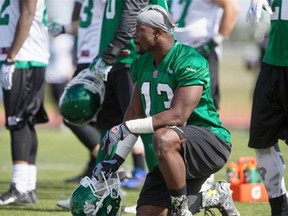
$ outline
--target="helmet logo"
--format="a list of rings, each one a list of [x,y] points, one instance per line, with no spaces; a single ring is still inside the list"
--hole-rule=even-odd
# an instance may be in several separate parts
[[[96,209],[97,202],[96,205],[93,204],[87,201],[85,201],[84,209],[84,213],[87,215],[95,215],[95,214],[98,209]]]
[[[110,213],[112,209],[112,205],[108,205],[110,206],[107,206],[107,214],[109,214]]]

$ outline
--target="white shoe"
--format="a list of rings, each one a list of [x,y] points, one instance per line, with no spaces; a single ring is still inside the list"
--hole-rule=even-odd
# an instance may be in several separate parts
[[[69,198],[65,200],[61,200],[57,201],[56,205],[65,209],[70,210],[70,198]]]
[[[134,206],[126,207],[125,206],[124,212],[127,213],[136,214],[136,205],[132,205]]]
[[[214,183],[214,174],[212,174],[204,183],[202,186],[200,191],[205,191],[209,189]]]

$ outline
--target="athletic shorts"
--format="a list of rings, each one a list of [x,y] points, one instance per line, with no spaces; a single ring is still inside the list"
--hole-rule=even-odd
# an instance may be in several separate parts
[[[271,147],[277,143],[279,139],[283,139],[288,144],[288,136],[287,132],[288,126],[288,80],[288,67],[279,67],[266,64],[262,62],[261,69],[256,84],[253,97],[253,102],[251,119],[250,128],[250,133],[248,146],[252,148],[267,148]]]
[[[197,196],[200,190],[202,185],[210,175],[220,170],[226,163],[231,151],[231,144],[223,141],[208,129],[189,125],[184,127],[178,127],[172,128],[179,136],[180,138],[184,140],[182,144],[183,150],[183,157],[186,167],[186,171],[187,195],[193,195]],[[165,181],[157,165],[152,171],[148,173],[142,189],[140,193],[140,197],[137,204],[137,208],[144,205],[150,205],[167,208],[171,205],[170,196]]]
[[[44,107],[45,76],[46,67],[32,67],[25,69],[15,69],[12,80],[13,85],[11,90],[3,90],[5,113],[6,121],[5,126],[11,129],[15,128],[20,128],[27,122],[32,125],[39,123],[44,123],[48,122],[48,117]]]
[[[129,65],[123,64],[115,64],[112,69],[109,73],[107,82],[104,83],[106,88],[104,100],[102,107],[97,116],[97,128],[103,130],[107,130],[123,122],[124,115],[128,106],[130,102],[130,97],[131,99],[134,84],[131,78],[130,73],[130,69]]]

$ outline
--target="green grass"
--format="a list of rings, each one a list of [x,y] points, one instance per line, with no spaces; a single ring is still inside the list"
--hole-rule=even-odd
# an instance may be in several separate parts
[[[39,216],[54,215],[65,216],[70,215],[69,211],[63,210],[55,205],[56,201],[60,199],[66,199],[77,185],[64,183],[64,179],[73,175],[77,174],[82,170],[85,163],[88,159],[88,154],[84,148],[78,142],[72,134],[68,130],[38,128],[39,143],[38,162],[38,176],[37,191],[40,202],[36,205],[32,206],[0,206],[0,216]],[[6,191],[9,186],[11,178],[11,162],[9,138],[9,133],[5,130],[1,130],[0,135],[0,156],[1,160],[0,169],[0,193]],[[233,152],[229,161],[236,161],[239,156],[254,156],[254,152],[246,146],[248,137],[247,130],[231,130],[233,137]],[[269,207],[267,203],[245,203],[235,202],[242,216],[264,215],[269,215]],[[125,205],[129,206],[134,204],[138,197],[138,191],[125,191]],[[226,168],[224,168],[216,174],[216,180],[226,179]],[[131,168],[130,164],[130,160],[125,162],[124,166]],[[284,155],[288,153],[287,148],[283,148]],[[202,212],[196,215],[203,215]],[[218,211],[216,210],[218,216]]]

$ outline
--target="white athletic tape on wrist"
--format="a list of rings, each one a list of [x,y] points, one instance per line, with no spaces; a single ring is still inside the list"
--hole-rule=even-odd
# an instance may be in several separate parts
[[[125,123],[130,132],[133,133],[138,134],[153,133],[154,131],[152,119],[152,117],[148,117],[146,118],[138,119],[126,121]]]
[[[138,137],[133,134],[129,134],[124,140],[118,142],[117,148],[115,154],[116,154],[123,158],[124,160],[127,157],[137,140]]]

